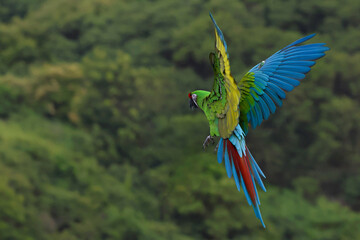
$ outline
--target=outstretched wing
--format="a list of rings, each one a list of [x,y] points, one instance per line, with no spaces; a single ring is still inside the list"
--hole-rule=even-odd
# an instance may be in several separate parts
[[[238,84],[240,91],[240,124],[244,131],[247,132],[249,122],[254,129],[261,124],[263,120],[268,118],[270,113],[274,113],[276,109],[276,105],[282,107],[282,100],[286,95],[285,91],[292,91],[294,87],[299,85],[301,80],[305,78],[305,74],[309,72],[317,59],[323,57],[329,48],[325,46],[325,43],[318,43],[299,46],[298,45],[312,38],[316,34],[312,34],[296,41],[277,52],[270,57],[255,66],[242,78]]]
[[[234,79],[231,75],[230,70],[230,65],[227,50],[227,45],[224,39],[224,37],[220,29],[217,25],[213,17],[210,12],[210,16],[214,24],[215,28],[215,52],[216,56],[220,63],[220,72],[223,76],[222,80],[215,78],[215,81],[222,81],[224,82],[219,84],[215,83],[214,86],[221,85],[225,86],[226,92],[226,104],[224,110],[218,116],[218,125],[220,136],[223,138],[229,138],[237,125],[240,112],[238,107],[240,96],[240,92]]]

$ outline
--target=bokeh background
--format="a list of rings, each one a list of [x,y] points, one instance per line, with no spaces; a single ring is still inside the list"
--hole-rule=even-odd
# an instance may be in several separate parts
[[[331,240],[360,239],[360,0],[282,0],[207,1],[203,0],[172,1],[164,0],[143,1],[137,0],[1,0],[0,8],[0,239],[42,240],[125,239],[143,240],[238,239],[322,239]],[[326,42],[331,49],[316,65],[301,85],[288,95],[280,109],[247,137],[248,146],[266,175],[267,193],[260,193],[262,215],[267,226],[264,230],[241,193],[237,192],[234,181],[226,176],[224,167],[218,164],[212,147],[202,151],[202,143],[209,131],[207,122],[201,111],[189,111],[187,93],[195,89],[211,89],[213,78],[208,56],[214,47],[214,32],[208,11],[213,13],[228,43],[233,76],[238,79],[251,67],[298,38],[316,32],[317,36],[309,42]]]

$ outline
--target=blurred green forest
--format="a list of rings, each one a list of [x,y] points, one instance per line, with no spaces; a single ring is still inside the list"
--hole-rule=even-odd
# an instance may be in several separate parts
[[[1,0],[0,8],[0,239],[42,240],[114,239],[155,240],[226,239],[316,239],[331,240],[360,239],[360,0],[329,1],[295,0],[189,1],[146,0]],[[201,111],[189,111],[187,93],[195,89],[211,89],[213,76],[207,56],[214,46],[213,26],[208,15],[209,10],[213,13],[227,40],[233,74],[237,79],[254,65],[300,37],[316,32],[317,36],[310,42],[326,42],[331,49],[314,67],[303,83],[287,96],[284,106],[247,137],[248,145],[266,175],[267,193],[260,193],[262,214],[267,227],[263,229],[242,193],[238,193],[233,180],[227,178],[224,167],[218,164],[212,147],[202,151],[202,143],[209,131],[207,122]]]

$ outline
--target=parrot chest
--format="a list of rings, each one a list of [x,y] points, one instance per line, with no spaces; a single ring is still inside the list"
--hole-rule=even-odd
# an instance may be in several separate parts
[[[219,136],[218,121],[220,119],[225,117],[224,111],[227,106],[226,107],[226,102],[224,102],[219,100],[217,101],[213,101],[210,103],[206,103],[206,111],[204,111],[209,123],[210,127],[210,134],[213,136]]]

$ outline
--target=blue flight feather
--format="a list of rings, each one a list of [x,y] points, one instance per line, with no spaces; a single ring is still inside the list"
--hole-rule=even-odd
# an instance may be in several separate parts
[[[265,229],[266,227],[262,218],[259,207],[258,205],[254,206],[253,207],[255,214],[262,224],[262,225]]]
[[[259,205],[260,205],[260,200],[258,194],[258,193],[255,182],[254,177],[252,174],[251,177],[252,181],[255,194],[256,197],[255,198],[256,203]]]
[[[291,71],[287,71],[280,69],[282,70],[277,70],[277,74],[285,76],[292,78],[297,79],[299,80],[304,78],[305,76],[304,74],[296,72]]]
[[[271,82],[269,82],[268,87],[269,85],[269,89],[273,90],[279,97],[279,98],[284,99],[286,97],[286,93],[280,88],[276,85]]]
[[[272,89],[268,88],[266,90],[265,88],[265,93],[269,96],[270,96],[273,101],[280,107],[282,106],[282,102],[280,98],[279,99],[278,95],[276,95]]]
[[[266,178],[266,177],[256,162],[250,151],[249,152],[250,156],[252,160],[252,161],[254,164],[257,170],[260,174],[262,177]]]
[[[297,40],[294,42],[290,44],[286,47],[284,48],[286,49],[290,47],[304,42],[314,37],[316,34],[314,34],[316,33],[312,34]]]
[[[223,146],[223,140],[221,137],[218,144],[219,144],[217,155],[218,164],[219,163],[221,163],[223,158],[223,149],[224,151]]]
[[[311,54],[297,55],[284,58],[287,60],[315,60],[320,58],[326,55],[323,53],[313,53],[315,54]]]
[[[257,115],[257,126],[259,126],[263,120],[261,110],[258,104],[256,102],[254,107]]]
[[[306,73],[310,71],[311,69],[310,67],[304,66],[300,66],[285,64],[287,65],[281,65],[279,66],[279,70],[291,71],[301,73]]]
[[[225,166],[228,177],[231,178],[232,174],[231,168],[230,165],[229,153],[228,152],[226,144],[225,146]]]
[[[299,60],[301,61],[286,61],[287,66],[288,65],[299,66],[306,66],[311,67],[316,63],[313,61],[303,61]]]
[[[317,52],[322,52],[327,51],[330,49],[327,47],[323,46],[324,44],[322,43],[318,45],[315,44],[315,45],[310,44],[301,46],[294,47],[290,49],[286,50],[287,54],[295,53],[300,52],[306,52],[310,51]]]
[[[293,86],[278,79],[274,78],[270,78],[270,82],[278,86],[282,89],[288,91],[289,91],[293,90],[294,86]]]
[[[257,122],[256,113],[254,108],[253,106],[250,110],[251,122],[250,122],[252,127],[255,128],[256,128],[257,124]]]
[[[265,93],[261,96],[262,98],[269,108],[271,113],[275,113],[276,109],[276,107],[274,103],[269,96]]]
[[[270,81],[274,80],[272,79],[277,79],[289,84],[293,86],[298,86],[300,83],[300,81],[284,76],[276,74],[274,74],[271,78],[270,76]]]
[[[266,189],[262,181],[258,171],[252,160],[251,163],[252,161],[252,166],[254,174],[256,181],[260,186],[263,191],[266,192]]]
[[[264,120],[268,119],[269,115],[270,117],[270,112],[268,107],[262,98],[263,97],[260,97],[259,102],[260,107],[263,114],[263,119],[266,119]]]

